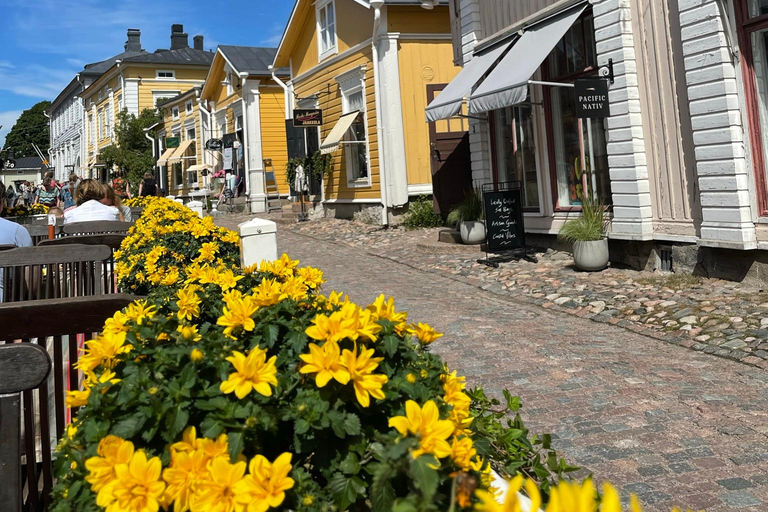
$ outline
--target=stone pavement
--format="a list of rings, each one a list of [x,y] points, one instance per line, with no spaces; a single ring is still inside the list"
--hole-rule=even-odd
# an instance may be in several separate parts
[[[352,299],[360,303],[370,302],[380,293],[395,296],[397,308],[409,311],[410,319],[428,322],[446,335],[433,345],[451,367],[466,375],[470,385],[481,385],[497,396],[505,386],[523,399],[523,418],[534,432],[553,432],[554,445],[567,459],[594,474],[597,480],[610,479],[623,493],[636,492],[646,505],[645,510],[669,512],[673,504],[714,512],[737,511],[761,512],[768,508],[768,373],[760,369],[695,352],[613,326],[523,303],[513,296],[489,292],[445,274],[431,273],[370,253],[376,245],[335,243],[301,235],[281,227],[278,232],[280,249],[305,263],[324,269],[328,282],[324,289],[349,292]],[[229,218],[218,221],[233,228],[238,218]],[[545,272],[538,279],[553,279]]]

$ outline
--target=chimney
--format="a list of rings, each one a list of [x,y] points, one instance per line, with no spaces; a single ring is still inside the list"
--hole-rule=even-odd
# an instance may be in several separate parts
[[[170,39],[171,39],[171,45],[170,50],[176,50],[190,47],[189,46],[188,41],[188,34],[184,33],[182,24],[173,24],[172,27]]]
[[[204,51],[204,39],[203,35],[195,35],[193,39],[194,49]]]
[[[127,29],[127,41],[124,47],[126,51],[132,51],[139,52],[142,50],[140,41],[141,31],[138,29]]]

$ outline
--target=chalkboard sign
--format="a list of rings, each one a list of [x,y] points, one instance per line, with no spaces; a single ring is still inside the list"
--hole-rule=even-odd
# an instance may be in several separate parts
[[[519,187],[510,187],[505,189],[483,191],[483,197],[486,223],[487,241],[487,248],[489,252],[520,249],[525,247],[525,236],[523,218],[522,191]]]

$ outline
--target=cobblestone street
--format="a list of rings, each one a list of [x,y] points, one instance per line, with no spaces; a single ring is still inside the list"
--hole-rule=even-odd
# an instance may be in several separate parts
[[[364,248],[310,238],[280,226],[278,233],[279,248],[305,263],[324,269],[328,282],[324,289],[347,291],[355,302],[367,303],[380,293],[395,296],[398,309],[408,310],[411,319],[428,322],[446,335],[433,347],[472,384],[481,385],[496,395],[505,387],[523,398],[523,417],[533,431],[554,433],[556,447],[572,462],[593,473],[598,480],[609,477],[625,493],[636,492],[649,510],[670,510],[672,504],[715,512],[737,510],[752,511],[765,510],[768,496],[768,374],[764,370],[673,345],[605,323],[600,323],[503,297],[443,274],[429,273],[372,254]],[[234,219],[222,221],[232,227]]]

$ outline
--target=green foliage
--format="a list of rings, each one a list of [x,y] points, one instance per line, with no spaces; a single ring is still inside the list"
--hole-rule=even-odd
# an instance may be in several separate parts
[[[411,201],[403,223],[406,228],[411,229],[439,227],[443,225],[443,219],[434,210],[433,200],[428,196],[421,196],[415,200]]]
[[[295,157],[290,159],[286,166],[286,182],[293,187],[295,180],[297,166],[302,166],[305,172],[305,176],[311,174],[316,180],[321,180],[326,176],[331,177],[333,166],[333,159],[331,154],[323,155],[320,151],[316,151],[311,157]]]
[[[320,179],[324,176],[330,176],[332,174],[333,164],[333,159],[331,154],[323,154],[319,151],[316,151],[311,158],[311,166],[313,175]]]
[[[41,101],[22,113],[8,133],[5,140],[5,148],[13,149],[15,158],[30,157],[38,156],[32,147],[32,143],[36,144],[47,158],[47,152],[50,146],[49,129],[49,121],[44,112],[51,105],[51,101]]]
[[[466,221],[479,221],[483,219],[483,212],[482,195],[479,191],[472,189],[465,196],[463,200],[450,211],[446,219],[447,226],[456,226],[459,222]]]
[[[588,162],[583,170],[580,164],[580,159],[576,158],[574,166],[578,181],[577,188],[577,195],[581,201],[581,217],[569,220],[562,226],[557,238],[567,242],[588,241],[601,240],[605,235],[607,227],[607,218],[603,201],[595,197],[595,192],[588,187],[585,195],[581,184],[584,177],[589,186],[591,170]]]
[[[154,159],[152,153],[152,144],[145,136],[144,130],[157,122],[159,118],[155,110],[151,109],[144,109],[138,117],[124,109],[117,117],[117,122],[115,126],[116,144],[103,149],[100,155],[109,169],[115,166],[119,169],[118,174],[123,176],[129,181],[132,191],[137,192],[139,183],[146,172],[154,172]]]

